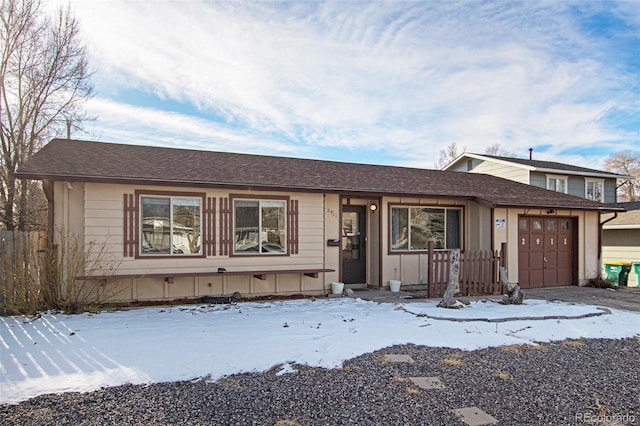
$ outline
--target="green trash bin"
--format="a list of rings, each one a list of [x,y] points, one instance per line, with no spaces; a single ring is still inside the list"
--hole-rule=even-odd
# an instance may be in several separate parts
[[[640,262],[633,262],[632,265],[633,265],[633,269],[635,273],[636,277],[636,286],[639,287],[640,287]]]
[[[621,271],[619,275],[619,285],[622,286],[627,286],[628,284],[628,277],[632,267],[632,263],[630,262],[622,262],[621,269]]]
[[[604,262],[606,277],[607,279],[613,281],[613,284],[617,286],[620,285],[619,282],[620,275],[622,271],[622,262],[614,261],[606,261]]]

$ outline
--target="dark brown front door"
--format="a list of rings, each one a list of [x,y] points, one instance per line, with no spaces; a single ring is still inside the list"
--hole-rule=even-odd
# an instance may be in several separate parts
[[[535,217],[519,216],[519,239],[518,243],[519,267],[519,285],[524,288],[533,288],[574,285],[576,265],[574,257],[576,240],[575,233],[575,219],[558,217]]]

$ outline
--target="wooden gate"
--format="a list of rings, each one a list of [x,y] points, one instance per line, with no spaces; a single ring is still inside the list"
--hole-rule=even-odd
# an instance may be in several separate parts
[[[506,243],[503,243],[500,251],[481,250],[477,251],[462,251],[460,257],[460,293],[465,296],[496,294],[500,293],[499,267],[504,265],[504,254],[506,254]],[[450,265],[450,251],[444,250],[434,250],[433,243],[430,243],[427,257],[428,297],[433,298],[442,297],[449,281]]]

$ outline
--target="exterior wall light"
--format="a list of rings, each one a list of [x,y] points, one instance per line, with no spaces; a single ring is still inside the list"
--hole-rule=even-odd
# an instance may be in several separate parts
[[[369,207],[370,210],[373,214],[377,209],[378,208],[377,205],[374,203],[372,203]]]

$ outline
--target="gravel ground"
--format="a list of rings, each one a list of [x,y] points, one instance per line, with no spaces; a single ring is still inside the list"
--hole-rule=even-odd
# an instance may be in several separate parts
[[[538,346],[514,346],[465,351],[410,345],[393,346],[349,360],[341,369],[325,369],[294,365],[297,372],[278,375],[281,366],[266,372],[228,376],[215,382],[205,379],[189,382],[118,386],[87,393],[69,393],[40,396],[16,405],[0,405],[0,425],[101,425],[105,424],[156,425],[180,424],[249,425],[464,425],[452,409],[475,406],[495,417],[500,425],[558,425],[591,424],[640,424],[640,337],[631,339],[615,340],[598,339],[547,343]],[[438,376],[444,385],[442,390],[422,390],[407,379],[420,376]],[[413,364],[384,362],[385,354],[407,354],[415,360]]]

